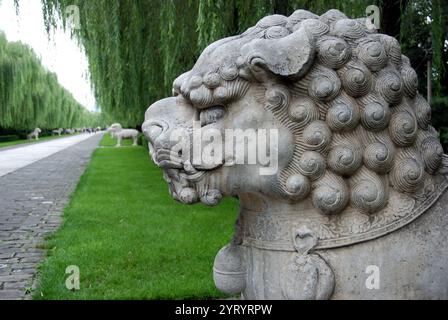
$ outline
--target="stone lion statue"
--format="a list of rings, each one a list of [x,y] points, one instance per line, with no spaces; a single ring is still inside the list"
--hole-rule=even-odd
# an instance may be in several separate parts
[[[62,134],[64,130],[63,128],[58,128],[60,129],[56,129],[52,130],[52,135],[56,135],[57,134],[58,136],[62,136],[60,135]]]
[[[117,142],[116,147],[120,147],[121,145],[122,139],[132,139],[133,141],[133,146],[137,146],[138,137],[139,133],[137,130],[133,129],[123,129],[120,123],[113,123],[107,130],[107,132],[110,132],[110,136],[116,138],[117,138]]]
[[[36,127],[31,133],[27,135],[28,140],[32,140],[33,139],[38,140],[39,138],[39,134],[42,132],[41,129]]]
[[[176,79],[173,85],[173,96],[156,102],[147,109],[143,126],[153,161],[162,168],[174,199],[187,204],[199,202],[215,206],[223,196],[237,196],[240,202],[240,210],[233,240],[217,254],[213,272],[216,286],[223,292],[249,299],[400,299],[428,299],[448,298],[448,220],[444,203],[448,202],[446,170],[447,161],[435,129],[430,125],[431,107],[417,91],[417,76],[396,39],[370,29],[364,19],[350,19],[336,9],[319,16],[304,10],[298,10],[288,17],[277,15],[267,16],[242,34],[217,41],[205,49],[192,69]],[[190,152],[172,151],[179,141],[172,139],[174,130],[182,130],[184,139],[194,135],[195,126],[203,130],[212,129],[223,134],[227,130],[276,130],[278,139],[269,152],[278,155],[277,172],[261,176],[260,171],[267,163],[235,163],[235,157],[225,155],[212,165],[193,161]],[[235,146],[251,143],[249,137],[237,140]],[[197,147],[195,142],[186,145],[191,149]],[[252,155],[248,148],[244,157]]]

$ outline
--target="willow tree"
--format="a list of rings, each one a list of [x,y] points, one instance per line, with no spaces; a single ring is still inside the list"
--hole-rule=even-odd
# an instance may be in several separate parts
[[[390,19],[396,20],[393,29],[387,21],[382,23],[386,28],[381,31],[398,30],[402,34],[409,32],[408,28],[398,28],[404,23],[402,18],[408,18],[409,12],[405,9],[417,4],[428,7],[433,18],[429,35],[439,44],[443,36],[443,22],[439,5],[427,5],[428,0],[361,0],[357,1],[335,0],[149,0],[42,0],[46,26],[48,30],[56,28],[58,19],[62,18],[63,26],[67,27],[71,17],[65,11],[68,6],[75,5],[79,8],[80,28],[72,29],[74,35],[85,49],[89,61],[91,78],[96,97],[102,110],[118,121],[122,121],[126,125],[135,126],[141,123],[147,106],[156,100],[170,93],[172,82],[176,76],[192,67],[199,54],[206,45],[220,38],[240,33],[257,22],[262,16],[274,13],[289,14],[297,9],[302,8],[321,14],[332,8],[338,9],[352,17],[366,16],[366,7],[371,4],[377,4],[381,9],[396,13],[398,7],[399,17],[389,15]],[[440,56],[433,55],[435,74],[442,74],[443,68]],[[440,3],[441,0],[434,0],[433,3]]]
[[[0,129],[7,129],[28,130],[37,127],[44,129],[63,127],[83,126],[87,123],[91,124],[93,119],[98,120],[98,117],[89,112],[73,98],[72,94],[60,85],[56,75],[46,70],[31,48],[19,42],[8,42],[4,34],[0,32]]]

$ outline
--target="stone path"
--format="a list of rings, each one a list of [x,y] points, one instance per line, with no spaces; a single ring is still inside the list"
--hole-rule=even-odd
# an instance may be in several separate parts
[[[82,134],[74,136],[61,138],[39,143],[34,143],[30,145],[19,146],[6,149],[7,150],[0,149],[0,177],[49,156],[89,138],[93,135],[90,134]]]
[[[0,299],[27,299],[31,297],[30,292],[38,264],[46,256],[43,247],[44,237],[57,229],[61,222],[61,213],[91,157],[92,152],[97,146],[103,134],[95,134],[80,139],[64,138],[71,139],[69,143],[62,144],[58,142],[52,147],[48,145],[47,152],[42,151],[42,146],[48,142],[39,144],[41,159],[24,167],[22,161],[20,169],[0,177]],[[8,153],[12,151],[30,153],[35,145],[3,151]],[[0,164],[1,160],[2,151],[0,151]]]

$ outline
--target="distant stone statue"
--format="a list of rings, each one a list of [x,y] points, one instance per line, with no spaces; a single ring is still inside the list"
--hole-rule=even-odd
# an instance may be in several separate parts
[[[112,128],[117,127],[121,127],[121,124],[119,123],[115,123],[113,124],[108,127],[107,126],[106,132],[109,133],[110,137],[113,138],[114,138],[114,129]]]
[[[60,136],[64,130],[61,128],[53,130],[52,129],[52,134],[54,135],[58,134],[56,135]]]
[[[41,129],[39,128],[35,128],[33,132],[32,132],[27,136],[29,140],[33,139],[38,140],[39,138],[39,134],[41,133]]]
[[[216,255],[213,272],[215,284],[221,291],[251,299],[448,299],[448,227],[447,160],[435,129],[430,125],[431,107],[417,91],[417,76],[396,39],[369,29],[365,19],[348,19],[341,11],[331,10],[320,16],[304,10],[298,10],[288,17],[277,15],[267,16],[241,35],[220,40],[206,48],[193,68],[173,81],[173,97],[156,102],[147,110],[143,127],[153,161],[162,168],[174,199],[187,204],[200,202],[215,206],[223,196],[237,196],[241,204],[233,240]],[[225,143],[215,143],[225,135]]]
[[[113,137],[117,138],[117,142],[116,147],[120,147],[123,139],[133,139],[133,146],[137,146],[137,142],[139,133],[138,130],[132,129],[123,129],[121,125],[122,124],[117,123],[113,123],[107,131],[111,133],[111,137]]]

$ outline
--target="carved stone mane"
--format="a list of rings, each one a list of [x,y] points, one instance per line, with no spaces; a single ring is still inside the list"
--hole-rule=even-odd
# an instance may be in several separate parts
[[[228,293],[242,292],[246,298],[330,298],[334,285],[334,274],[321,256],[311,251],[340,247],[381,237],[408,224],[430,208],[444,192],[448,184],[444,173],[446,161],[436,130],[430,125],[431,107],[417,91],[417,76],[396,39],[369,29],[364,19],[349,19],[338,10],[331,10],[321,16],[299,9],[288,17],[277,15],[267,16],[241,35],[221,40],[206,48],[192,70],[174,80],[173,91],[175,97],[158,102],[148,109],[143,129],[149,141],[153,160],[162,167],[174,198],[185,203],[200,201],[213,206],[225,195],[237,195],[242,203],[234,242],[219,253],[215,262],[215,280],[219,288]],[[274,127],[286,131],[280,142],[279,152],[281,163],[278,174],[270,178],[241,178],[250,174],[229,164],[205,170],[191,164],[190,160],[179,159],[176,166],[163,164],[159,156],[167,141],[168,134],[173,127],[190,128],[194,112],[200,113],[199,119],[220,129],[234,126],[249,127],[248,123],[274,123]],[[261,264],[258,250],[278,252],[279,261],[288,260],[284,252],[294,252],[291,264],[287,263],[282,276],[263,275],[277,283],[270,294],[258,294],[255,283],[248,289],[248,279],[255,276],[245,266]],[[312,266],[322,278],[309,293],[301,285],[308,276],[304,265]]]

